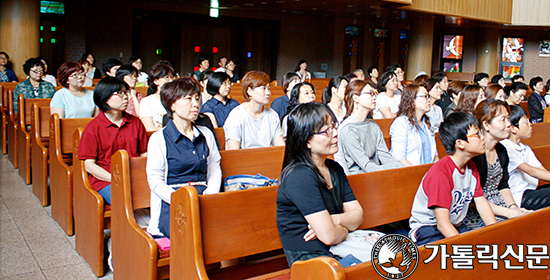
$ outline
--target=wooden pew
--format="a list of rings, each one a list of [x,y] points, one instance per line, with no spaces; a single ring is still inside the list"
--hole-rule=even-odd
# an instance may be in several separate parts
[[[31,108],[35,105],[39,107],[48,107],[52,98],[36,99],[25,99],[22,94],[18,96],[18,109],[20,118],[19,119],[17,135],[18,159],[19,173],[27,185],[31,183],[31,144],[32,122],[32,117],[31,119],[32,112]],[[30,125],[31,130],[26,129]]]
[[[474,81],[475,73],[473,72],[464,72],[458,73],[450,72],[446,72],[446,75],[449,81],[453,81],[457,80],[458,81],[462,81],[468,83],[473,83]]]
[[[168,277],[168,266],[171,258],[159,258],[157,246],[154,240],[142,229],[138,227],[132,211],[136,209],[148,208],[150,203],[150,189],[147,182],[145,169],[146,163],[146,157],[134,158],[129,159],[126,151],[119,151],[112,157],[112,232],[112,250],[115,279],[163,279]],[[223,177],[239,174],[254,174],[258,173],[273,178],[278,178],[281,171],[284,152],[284,147],[271,147],[254,149],[225,151],[220,151],[222,157],[221,164]],[[171,278],[175,279],[187,279],[185,278]],[[132,248],[131,252],[128,248]]]
[[[522,140],[522,144],[523,143],[533,148],[539,146],[541,146],[550,145],[550,123],[538,123],[532,125],[533,132],[531,138]]]
[[[1,115],[0,124],[0,148],[3,154],[7,154],[7,134],[8,112],[8,90],[13,91],[18,83],[14,82],[5,82],[0,84],[0,111]]]
[[[223,150],[225,150],[225,146],[226,142],[225,138],[224,129],[219,127],[220,128],[215,128],[215,135],[217,139],[219,144],[220,144],[220,151]]]
[[[8,145],[7,147],[8,159],[16,170],[18,167],[18,151],[17,140],[18,120],[18,116],[13,107],[13,102],[9,101],[13,99],[13,90],[8,89],[7,98],[8,102],[7,125],[7,139]]]
[[[527,115],[527,117],[529,117],[530,119],[530,115],[528,107],[528,102],[526,101],[522,101],[521,100],[520,105],[525,111]]]
[[[49,155],[48,151],[49,143],[49,121],[51,113],[49,107],[39,107],[33,104],[32,111],[31,149],[32,161],[32,189],[35,196],[39,199],[43,206],[49,206],[49,190],[48,186],[49,164]]]
[[[316,93],[316,95],[321,95],[323,91],[328,85],[330,81],[330,78],[312,78],[310,83],[314,86]]]
[[[50,183],[51,205],[51,215],[68,236],[72,236],[74,232],[73,215],[73,168],[72,164],[73,142],[73,134],[76,129],[80,127],[85,127],[93,118],[60,119],[58,114],[53,114],[50,118],[50,139],[49,143],[50,161]]]

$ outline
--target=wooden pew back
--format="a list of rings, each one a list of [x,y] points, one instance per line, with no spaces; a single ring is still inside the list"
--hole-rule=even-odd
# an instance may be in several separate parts
[[[458,73],[450,72],[446,72],[446,75],[449,81],[453,81],[457,80],[458,81],[462,81],[468,83],[473,83],[474,81],[475,73],[473,72],[464,72]]]
[[[49,129],[50,107],[39,107],[34,103],[32,108],[31,141],[31,153],[33,161],[32,162],[32,179],[33,183],[32,186],[33,192],[38,199],[39,199],[43,206],[49,205],[48,172],[49,167],[48,160],[49,155],[48,151],[49,143]]]
[[[215,128],[215,136],[217,140],[220,145],[220,151],[226,150],[225,149],[225,143],[226,145],[224,130],[222,127],[217,127],[219,128]]]
[[[18,100],[18,110],[21,116],[22,116],[19,120],[19,125],[22,126],[31,125],[32,120],[31,115],[32,117],[32,107],[35,103],[38,107],[49,107],[51,100],[51,98],[42,98],[30,99],[26,99],[21,95],[19,95]]]
[[[522,144],[523,143],[533,148],[539,146],[541,146],[550,145],[550,123],[538,123],[532,125],[533,132],[531,138],[522,140]]]
[[[279,178],[282,168],[285,146],[276,146],[278,147],[257,148],[251,149],[229,150],[220,151],[221,158],[221,166],[223,178],[233,175],[246,174],[254,175],[258,173],[265,176],[275,179]]]

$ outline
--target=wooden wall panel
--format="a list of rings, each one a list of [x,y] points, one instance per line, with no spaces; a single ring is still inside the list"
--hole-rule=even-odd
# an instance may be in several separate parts
[[[412,0],[412,4],[402,8],[404,9],[429,13],[460,17],[485,21],[509,24],[512,22],[512,10],[513,0],[430,0]],[[548,1],[546,0],[538,0],[541,1]]]
[[[550,1],[546,0],[513,0],[512,23],[514,25],[523,25],[546,26],[550,26],[550,17],[546,16],[550,13]]]

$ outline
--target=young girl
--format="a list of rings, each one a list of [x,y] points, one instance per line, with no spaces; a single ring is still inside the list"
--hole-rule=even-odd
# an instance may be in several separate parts
[[[312,102],[300,105],[291,112],[288,119],[288,134],[283,165],[277,199],[277,214],[276,218],[279,235],[290,267],[296,260],[305,260],[320,256],[327,256],[339,259],[329,251],[330,246],[338,244],[345,240],[349,232],[358,228],[363,221],[363,209],[355,197],[343,170],[338,164],[327,158],[338,151],[337,124],[335,116],[327,106],[320,103]]]
[[[434,135],[430,130],[430,119],[425,115],[430,109],[430,97],[425,87],[420,85],[413,85],[406,86],[403,92],[402,97],[397,116],[390,127],[391,145],[391,153],[394,158],[406,166],[425,164],[438,161],[437,149]]]
[[[343,119],[346,114],[346,110],[345,106],[344,101],[345,90],[349,82],[348,80],[341,76],[334,76],[330,81],[328,86],[323,90],[322,97],[322,102],[328,106],[333,112],[336,117],[339,124]]]
[[[231,82],[229,76],[224,72],[215,72],[209,77],[207,85],[207,91],[213,98],[205,102],[201,109],[201,113],[206,114],[210,119],[214,127],[223,127],[229,113],[239,105],[238,101],[228,98],[231,90]]]
[[[440,83],[437,79],[432,78],[428,78],[426,81],[428,93],[430,97],[430,110],[425,114],[429,117],[431,126],[431,131],[434,135],[438,130],[441,122],[443,122],[443,115],[442,108],[434,103],[437,101],[441,100],[442,95],[443,91],[441,88]]]
[[[160,93],[164,84],[170,82],[175,79],[173,75],[174,71],[172,67],[165,64],[158,63],[152,67],[149,78],[150,89],[154,90],[154,93],[142,99],[140,103],[140,117],[148,132],[149,131],[154,131],[160,129],[163,123],[163,116],[167,113],[160,100]]]
[[[484,154],[471,158],[478,170],[480,178],[480,183],[486,198],[490,203],[492,209],[498,221],[526,214],[528,211],[524,209],[520,209],[514,201],[508,183],[508,167],[509,159],[505,147],[498,142],[509,137],[510,133],[509,106],[506,103],[495,99],[482,101],[475,110],[474,115],[478,120],[486,144]],[[465,225],[473,229],[485,226],[476,209],[470,208],[464,221]]]
[[[395,94],[398,89],[398,84],[397,77],[394,72],[389,71],[382,74],[378,83],[378,90],[380,93],[377,98],[376,108],[373,112],[373,118],[376,119],[391,118],[395,118],[399,109],[399,105],[401,101],[402,94]]]
[[[389,152],[380,127],[372,120],[367,119],[367,115],[374,110],[376,102],[376,91],[367,81],[355,80],[350,83],[346,89],[346,105],[348,113],[346,117],[339,127],[338,134],[340,135],[338,145],[339,151],[335,154],[334,158],[344,169],[346,175],[363,173],[394,168],[403,167],[403,165],[393,158]]]
[[[529,139],[532,134],[532,127],[524,109],[517,105],[512,105],[510,108],[511,133],[509,138],[501,141],[507,151],[510,161],[508,166],[509,176],[508,183],[516,205],[519,207],[531,210],[536,210],[550,206],[550,189],[547,184],[538,188],[538,179],[550,181],[550,172],[545,169],[536,157],[530,147],[521,143],[521,139]]]
[[[315,90],[313,85],[307,82],[303,82],[294,86],[292,90],[290,99],[289,104],[286,111],[287,112],[283,119],[282,124],[283,136],[286,137],[287,135],[287,128],[288,114],[296,107],[300,104],[307,103],[315,101]]]

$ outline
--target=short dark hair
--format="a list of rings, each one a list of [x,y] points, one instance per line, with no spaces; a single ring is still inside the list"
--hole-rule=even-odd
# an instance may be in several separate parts
[[[157,90],[157,85],[153,83],[156,80],[174,73],[174,72],[173,68],[169,65],[164,63],[161,63],[161,60],[154,65],[150,71],[148,79],[149,88],[152,92],[151,94],[156,92]]]
[[[111,109],[107,102],[115,92],[122,90],[122,89],[129,90],[129,85],[123,81],[115,77],[107,76],[99,81],[95,87],[93,97],[95,105],[103,112],[105,112]]]
[[[300,79],[299,78],[299,74],[298,76],[295,72],[288,72],[283,76],[281,84],[282,84],[282,88],[284,93],[286,94],[288,88],[291,82],[296,78]],[[292,90],[291,88],[290,90]]]
[[[36,66],[40,66],[44,71],[44,65],[41,60],[40,60],[37,58],[31,58],[27,60],[24,62],[23,67],[24,72],[26,75],[30,75],[30,69]]]
[[[246,73],[241,81],[241,84],[243,96],[247,102],[250,101],[250,97],[248,94],[248,88],[254,89],[254,88],[262,86],[266,86],[269,85],[270,81],[269,77],[265,72],[259,71],[250,71]]]
[[[332,78],[331,79],[327,87],[323,90],[322,95],[322,103],[327,104],[331,101],[332,97],[332,89],[334,86],[337,90],[343,80],[349,82],[345,77],[341,76],[336,76]]]
[[[443,71],[439,71],[434,74],[433,74],[432,78],[433,78],[437,80],[439,81],[437,82],[441,82],[446,76],[446,72]]]
[[[106,60],[104,60],[102,65],[102,69],[105,75],[115,66],[121,66],[123,65],[118,59],[110,58]]]
[[[479,127],[478,120],[471,114],[463,112],[454,112],[447,116],[444,120],[440,125],[439,130],[439,137],[448,154],[453,155],[456,151],[456,144],[457,139],[468,141],[467,135],[468,131],[471,127]]]
[[[208,80],[210,77],[214,72],[210,70],[205,70],[204,72],[203,70],[201,77],[200,75],[199,81],[201,81]]]
[[[401,68],[403,70],[402,66],[399,64],[393,64],[389,66],[386,68],[386,72],[387,71],[395,72],[398,68]]]
[[[539,76],[532,78],[529,83],[530,88],[534,91],[534,85],[535,87],[537,83],[542,82],[543,82],[543,79]]]
[[[517,127],[519,127],[519,122],[523,116],[527,116],[527,114],[526,112],[521,106],[517,105],[510,105],[510,114],[509,118],[512,126]]]
[[[489,79],[489,75],[487,73],[481,72],[482,73],[477,73],[474,78],[474,83],[475,85],[479,85],[479,81],[480,81],[485,78]]]
[[[434,87],[434,86],[438,84],[441,80],[439,80],[435,78],[432,77],[425,80],[425,81],[427,88],[428,94]]]
[[[229,76],[224,72],[215,72],[213,73],[212,73],[209,79],[206,87],[206,91],[211,95],[214,96],[217,94],[219,94],[219,90],[221,86],[225,81],[229,79]]]
[[[227,60],[226,63],[229,59],[228,60],[227,56],[221,56],[220,58],[219,56],[218,62],[222,62],[220,61],[225,58]]]
[[[286,111],[285,116],[289,114],[292,110],[300,104],[299,102],[300,92],[301,87],[305,85],[310,86],[313,91],[314,95],[315,93],[315,89],[313,85],[311,83],[307,82],[302,82],[297,84],[296,84],[291,91],[291,95],[289,99],[289,103]]]
[[[303,59],[299,60],[299,61],[295,69],[295,73],[296,72],[300,70],[300,65],[304,63],[308,64],[306,63],[308,62],[304,59]]]
[[[162,88],[160,94],[160,98],[161,102],[165,109],[167,113],[168,117],[173,118],[172,105],[179,99],[196,93],[200,94],[200,86],[197,81],[193,78],[189,77],[182,77],[184,78],[177,79],[171,82],[165,84]]]
[[[138,60],[141,60],[141,57],[137,56],[131,56],[128,63],[131,65],[133,63]]]
[[[126,65],[122,65],[116,72],[116,73],[115,77],[120,79],[123,80],[125,76],[133,74],[138,74],[138,72],[137,68],[136,68],[130,64]]]
[[[372,66],[368,68],[367,73],[369,76],[370,78],[372,73],[375,69],[377,70],[379,69],[375,66]]]
[[[498,75],[494,75],[491,79],[491,83],[498,83],[500,79],[504,78],[503,75],[497,74]]]
[[[349,73],[344,76],[348,81],[351,81],[353,79],[358,78],[356,74],[352,72],[353,73]]]
[[[512,82],[513,83],[520,79],[521,79],[525,80],[524,76],[520,75],[516,75],[511,78]]]
[[[3,52],[0,52],[0,55],[3,55],[1,54],[5,55],[8,60],[9,60],[9,55],[5,52],[1,51]]]
[[[199,56],[198,65],[200,65],[203,61],[208,60],[208,57],[202,56],[200,58]]]
[[[68,61],[64,63],[58,68],[57,75],[57,80],[58,78],[60,84],[64,87],[68,87],[68,80],[69,76],[75,72],[79,71],[83,71],[83,68],[81,64],[75,61]]]
[[[95,60],[95,55],[94,57],[93,53],[89,52],[85,52],[84,55],[83,53],[80,59],[86,59],[87,61],[87,57],[90,55],[92,55],[92,58],[93,56]]]
[[[378,81],[377,88],[378,92],[380,92],[381,93],[386,91],[386,86],[389,81],[394,77],[396,77],[396,74],[392,71],[386,71],[380,76]]]
[[[510,86],[506,86],[504,89],[506,97],[507,98],[509,97],[511,92],[517,93],[516,92],[522,89],[527,91],[528,90],[528,86],[525,83],[521,82],[513,82]]]

